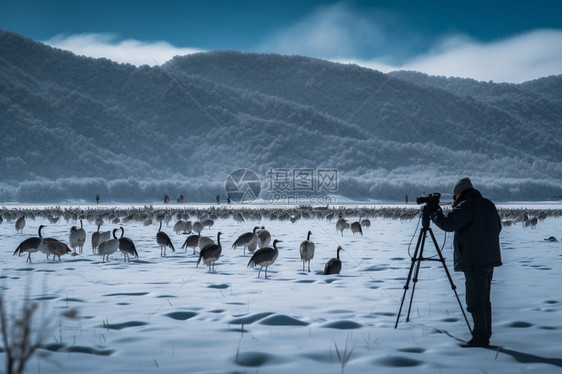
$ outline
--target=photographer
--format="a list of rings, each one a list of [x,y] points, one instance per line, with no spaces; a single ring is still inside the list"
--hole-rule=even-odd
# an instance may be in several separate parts
[[[492,334],[492,326],[490,293],[494,267],[502,265],[499,240],[499,234],[501,230],[501,221],[495,206],[490,200],[483,198],[480,192],[474,188],[469,178],[463,178],[456,183],[453,190],[454,201],[452,205],[453,209],[444,215],[439,206],[434,206],[430,216],[433,222],[444,231],[455,232],[454,241],[454,270],[464,272],[465,278],[467,310],[472,314],[474,325],[472,333],[472,339],[463,346],[468,347],[488,347],[490,338]]]

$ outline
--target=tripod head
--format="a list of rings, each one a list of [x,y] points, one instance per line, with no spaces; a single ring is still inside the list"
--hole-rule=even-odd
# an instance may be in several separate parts
[[[430,225],[431,220],[430,219],[430,215],[433,211],[432,206],[431,208],[428,204],[421,206],[422,222],[422,228],[424,229],[428,229]]]
[[[418,197],[416,200],[417,204],[425,204],[421,207],[422,219],[422,228],[428,230],[430,223],[430,217],[431,213],[435,211],[439,207],[439,203],[441,195],[440,193],[433,193],[435,194],[430,194],[426,197]]]

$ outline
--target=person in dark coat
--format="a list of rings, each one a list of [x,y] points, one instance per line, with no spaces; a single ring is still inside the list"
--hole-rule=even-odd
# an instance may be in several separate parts
[[[472,339],[463,346],[470,347],[488,347],[490,338],[492,334],[492,313],[490,297],[491,285],[494,267],[502,266],[499,236],[502,227],[500,217],[494,204],[489,200],[483,197],[479,191],[474,188],[469,178],[463,178],[456,183],[453,190],[454,201],[451,210],[445,215],[439,207],[431,215],[432,221],[442,230],[455,233],[453,245],[454,249],[454,270],[464,272],[465,278],[467,311],[471,313],[474,325],[472,333]]]

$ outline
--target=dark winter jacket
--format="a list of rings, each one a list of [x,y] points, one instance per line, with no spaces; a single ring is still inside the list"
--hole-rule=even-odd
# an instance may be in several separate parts
[[[486,266],[502,266],[499,239],[499,234],[501,230],[501,221],[495,206],[490,200],[483,198],[480,192],[474,189],[468,189],[463,192],[459,198],[460,202],[445,216],[440,208],[430,216],[433,222],[444,231],[455,232],[454,243],[454,271],[467,271]]]

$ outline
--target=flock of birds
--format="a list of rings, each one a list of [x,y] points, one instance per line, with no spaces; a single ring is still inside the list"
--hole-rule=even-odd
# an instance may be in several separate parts
[[[241,208],[237,209],[220,208],[200,209],[156,209],[151,206],[140,208],[118,209],[119,208],[103,209],[57,208],[38,210],[4,209],[0,211],[0,222],[15,220],[16,233],[22,233],[26,223],[26,219],[45,218],[51,223],[58,223],[61,217],[67,221],[80,222],[80,227],[74,225],[69,229],[68,244],[55,238],[43,237],[42,231],[46,226],[40,225],[36,237],[27,238],[19,244],[14,253],[20,255],[27,253],[26,261],[31,262],[32,253],[41,252],[54,260],[66,254],[76,255],[81,254],[86,243],[86,232],[83,226],[84,219],[96,225],[98,230],[91,234],[91,245],[93,253],[102,256],[102,262],[109,261],[109,256],[119,251],[123,254],[123,262],[130,261],[130,257],[138,259],[139,255],[133,240],[124,236],[125,230],[122,225],[132,221],[142,222],[144,226],[152,225],[155,219],[160,224],[155,239],[161,250],[161,256],[165,256],[168,249],[175,252],[175,248],[168,234],[161,229],[164,222],[167,226],[175,217],[174,232],[188,235],[181,248],[187,250],[188,246],[193,249],[193,254],[198,255],[197,266],[202,262],[211,271],[215,271],[215,264],[222,254],[221,231],[217,233],[216,242],[209,238],[201,235],[202,229],[212,227],[217,219],[231,218],[238,222],[269,220],[288,220],[294,223],[301,219],[309,218],[332,221],[337,217],[335,224],[336,232],[342,236],[345,230],[350,230],[354,234],[363,235],[363,229],[370,227],[371,221],[367,217],[376,217],[396,219],[412,219],[419,216],[419,209],[403,208],[342,208],[338,209],[302,207],[287,209],[280,208],[262,209]],[[274,239],[270,247],[271,233],[261,225],[256,225],[253,230],[242,234],[232,243],[232,248],[242,248],[252,254],[247,266],[259,267],[258,278],[264,268],[266,279],[268,267],[275,262],[279,254],[278,244],[280,240]],[[512,210],[500,210],[503,225],[509,226],[521,221],[523,227],[534,227],[549,215],[562,217],[562,211],[554,210],[544,211]],[[306,239],[301,242],[299,249],[303,270],[311,271],[311,261],[314,257],[315,245],[311,238],[312,232],[308,231]],[[340,274],[342,266],[340,258],[341,246],[337,246],[336,257],[325,263],[323,274]],[[99,231],[106,220],[120,226],[110,231]],[[351,223],[345,218],[352,216],[360,218]],[[544,240],[556,240],[553,236]],[[120,236],[115,235],[120,230]],[[190,218],[196,219],[193,223]]]

